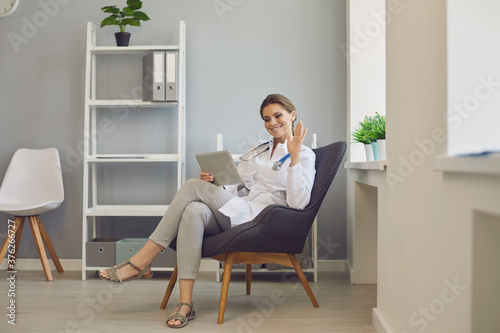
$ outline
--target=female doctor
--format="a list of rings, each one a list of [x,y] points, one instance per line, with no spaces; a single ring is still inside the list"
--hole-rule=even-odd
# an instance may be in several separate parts
[[[244,184],[219,187],[212,184],[214,177],[206,172],[201,172],[200,179],[190,179],[180,188],[159,224],[142,249],[130,259],[114,267],[99,271],[99,276],[114,283],[134,279],[152,278],[151,261],[177,236],[177,258],[180,300],[176,307],[175,313],[168,317],[166,322],[169,327],[183,327],[196,316],[193,306],[192,297],[194,285],[200,264],[203,236],[217,234],[243,223],[250,221],[268,205],[279,204],[302,210],[309,202],[315,175],[315,155],[311,149],[302,145],[308,129],[303,130],[303,124],[300,120],[294,130],[293,126],[297,118],[295,107],[288,98],[279,94],[271,94],[261,104],[260,113],[267,131],[273,136],[270,141],[259,141],[245,154],[240,157],[238,168]]]

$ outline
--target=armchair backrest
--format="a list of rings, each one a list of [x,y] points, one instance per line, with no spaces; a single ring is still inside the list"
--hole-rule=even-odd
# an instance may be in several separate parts
[[[310,202],[304,210],[318,210],[341,164],[347,145],[345,141],[339,141],[323,147],[318,148],[313,150],[316,155],[316,161],[315,165],[316,169],[316,174],[311,196]]]
[[[279,213],[285,222],[280,226],[276,223],[277,219],[273,221],[277,228],[285,229],[287,227],[287,232],[280,232],[280,251],[276,250],[272,252],[300,253],[302,249],[317,214],[336,174],[341,165],[347,146],[346,142],[340,141],[313,150],[316,155],[316,160],[315,164],[316,170],[316,175],[311,194],[310,203],[300,212],[283,211]]]

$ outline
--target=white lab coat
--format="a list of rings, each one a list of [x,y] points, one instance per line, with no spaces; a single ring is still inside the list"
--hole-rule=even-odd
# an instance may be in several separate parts
[[[271,154],[273,142],[269,143],[269,150],[248,161],[239,161],[238,170],[248,190],[245,189],[238,191],[236,185],[226,186],[225,189],[237,195],[218,210],[230,218],[232,227],[251,220],[256,216],[267,206],[273,204],[278,204],[302,210],[309,202],[315,175],[315,154],[311,149],[303,145],[300,152],[301,162],[290,168],[290,157],[286,160],[279,171],[272,170],[273,164],[278,161],[288,153],[286,140],[284,144],[278,144],[272,157]],[[267,141],[261,140],[255,143],[251,149]]]

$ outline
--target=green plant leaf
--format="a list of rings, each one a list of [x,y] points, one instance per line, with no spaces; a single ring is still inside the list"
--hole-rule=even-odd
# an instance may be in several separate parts
[[[124,9],[123,7],[123,13],[124,15],[122,16],[133,17],[134,15],[134,10],[129,7],[125,7]]]
[[[136,26],[140,26],[140,21],[134,18],[126,18],[122,20],[122,24],[125,25]]]
[[[138,10],[138,9],[142,8],[142,1],[140,0],[127,0],[127,6],[134,10]]]
[[[373,130],[374,136],[376,140],[383,139],[385,139],[385,133],[386,127],[385,116],[381,115],[379,115],[377,111],[376,114],[373,119]]]
[[[141,11],[136,11],[133,16],[135,17],[133,18],[137,18],[135,19],[146,21],[151,19],[148,16],[148,15]]]
[[[111,16],[106,18],[101,22],[100,28],[101,27],[112,25],[119,25],[119,21],[117,20],[115,16]]]
[[[361,126],[359,127],[354,129],[352,133],[351,134],[353,141],[356,142],[364,144],[367,144],[371,142],[371,141],[368,136],[368,132]],[[362,122],[359,123],[362,124]]]
[[[366,115],[363,121],[359,122],[359,127],[354,130],[351,134],[354,142],[359,142],[365,144],[372,142],[374,142],[379,139],[385,139],[385,116],[379,115],[377,111],[375,116],[368,116]]]
[[[115,6],[104,6],[106,7],[102,7],[101,10],[106,13],[112,13],[117,14],[121,11]]]

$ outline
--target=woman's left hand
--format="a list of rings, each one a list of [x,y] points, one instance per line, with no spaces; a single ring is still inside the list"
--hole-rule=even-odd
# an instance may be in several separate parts
[[[291,162],[290,166],[294,166],[296,164],[300,162],[300,154],[301,148],[307,132],[307,128],[303,129],[303,122],[299,121],[296,127],[294,135],[289,135],[287,139],[287,148],[291,158]]]
[[[200,179],[208,182],[212,182],[214,181],[214,177],[207,172],[203,172],[203,170],[200,174]]]

